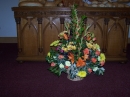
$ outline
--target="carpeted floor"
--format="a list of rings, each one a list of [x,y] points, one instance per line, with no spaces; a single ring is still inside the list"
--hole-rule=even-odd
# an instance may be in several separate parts
[[[89,75],[84,79],[82,81],[76,82],[71,81],[67,78],[67,74],[63,74],[59,77],[51,73],[47,70],[49,66],[49,64],[45,62],[25,62],[21,64],[16,61],[17,55],[17,44],[0,44],[0,97],[130,97],[130,61],[129,61],[125,64],[121,64],[117,62],[106,62],[105,66],[104,67],[106,70],[103,76],[98,76],[93,74]],[[130,52],[128,52],[129,56]]]

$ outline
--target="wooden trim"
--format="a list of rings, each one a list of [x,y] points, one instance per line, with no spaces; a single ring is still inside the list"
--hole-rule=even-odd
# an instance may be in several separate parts
[[[128,38],[128,42],[130,45],[130,38]]]
[[[17,37],[0,37],[0,43],[17,43]]]
[[[0,37],[0,43],[17,43],[17,37]],[[128,42],[130,45],[130,38],[128,38]]]
[[[15,18],[20,17],[24,18],[29,17],[31,16],[32,18],[35,17],[50,17],[48,16],[55,17],[70,17],[71,11],[70,7],[12,7],[12,11],[14,11],[14,16]],[[127,7],[121,8],[123,7],[119,8],[121,7],[116,8],[104,7],[106,8],[98,7],[99,8],[95,7],[97,8],[93,7],[79,7],[77,8],[78,12],[78,15],[83,15],[83,14],[87,16],[88,17],[96,16],[97,17],[115,17],[130,18],[130,8],[125,8]]]

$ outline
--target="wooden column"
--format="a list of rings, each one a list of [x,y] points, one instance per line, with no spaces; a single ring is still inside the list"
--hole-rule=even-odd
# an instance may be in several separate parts
[[[42,18],[38,18],[37,21],[38,19],[38,48],[39,46],[38,50],[41,54],[43,52],[42,43]]]
[[[104,38],[103,45],[103,50],[101,50],[105,53],[107,50],[107,40],[108,42],[107,38],[108,28],[109,18],[104,18],[104,22],[103,33],[103,40]]]
[[[21,22],[21,18],[17,17],[18,18],[15,18],[17,30],[17,37],[18,49],[18,53],[21,53],[22,51],[21,43],[20,39],[21,35],[20,36],[21,32],[20,33],[21,29],[21,25],[20,27]]]
[[[130,18],[126,18],[126,25],[124,38],[125,40],[123,41],[125,41],[124,45],[124,49],[123,52],[126,53],[127,51],[128,38],[129,32],[130,19]]]
[[[60,26],[61,32],[64,31],[64,24],[65,18],[61,17],[60,20],[61,28]]]

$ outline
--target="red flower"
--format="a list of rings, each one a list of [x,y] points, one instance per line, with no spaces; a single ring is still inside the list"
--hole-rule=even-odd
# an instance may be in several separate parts
[[[96,63],[97,59],[95,58],[93,58],[90,60],[94,63]]]
[[[98,50],[94,53],[99,56],[100,55],[100,51]]]
[[[86,48],[83,50],[84,54],[84,55],[89,54],[89,50],[90,49]]]
[[[66,69],[70,68],[68,67],[70,66],[65,66]]]

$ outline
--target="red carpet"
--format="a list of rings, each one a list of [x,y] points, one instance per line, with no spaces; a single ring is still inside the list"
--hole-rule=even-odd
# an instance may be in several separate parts
[[[67,74],[63,74],[59,77],[51,73],[47,69],[49,68],[49,64],[45,62],[25,62],[21,64],[16,61],[17,55],[17,44],[0,44],[0,97],[130,97],[130,60],[125,64],[121,64],[117,62],[106,62],[105,66],[104,67],[106,70],[103,76],[98,76],[93,74],[89,75],[84,79],[81,81],[77,82],[73,82],[67,79]],[[128,54],[129,56],[130,52],[129,50]]]

